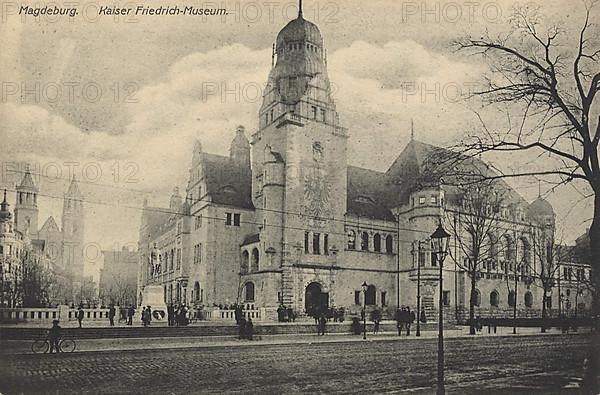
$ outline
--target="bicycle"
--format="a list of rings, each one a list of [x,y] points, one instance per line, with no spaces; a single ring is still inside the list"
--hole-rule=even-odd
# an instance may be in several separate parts
[[[42,353],[44,354],[49,352],[50,348],[50,341],[47,337],[43,339],[39,339],[34,341],[31,347],[33,353],[38,354]],[[74,352],[77,346],[75,340],[69,337],[62,337],[58,343],[58,352]]]

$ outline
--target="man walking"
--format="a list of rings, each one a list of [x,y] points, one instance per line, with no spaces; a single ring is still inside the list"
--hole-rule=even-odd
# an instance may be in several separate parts
[[[110,326],[114,326],[114,319],[116,312],[116,310],[113,303],[109,307],[109,311],[108,315],[109,315]]]
[[[407,336],[410,336],[410,330],[412,323],[414,323],[416,317],[414,311],[411,311],[409,306],[407,306],[406,315],[406,320]]]
[[[132,326],[132,323],[133,317],[135,314],[135,309],[131,303],[128,309],[127,316],[128,317],[127,324],[128,326]]]
[[[404,328],[404,322],[405,318],[404,311],[404,307],[397,309],[395,316],[395,319],[397,323],[398,336],[401,336],[402,332]]]
[[[82,321],[84,317],[84,313],[82,305],[79,305],[79,306],[78,310],[76,314],[77,320],[78,320],[79,328],[82,328]]]

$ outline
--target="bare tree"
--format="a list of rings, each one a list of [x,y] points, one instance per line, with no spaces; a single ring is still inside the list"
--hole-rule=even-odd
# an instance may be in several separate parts
[[[543,29],[539,6],[529,3],[524,6],[516,5],[513,10],[512,27],[510,32],[493,37],[489,34],[479,37],[465,37],[455,42],[459,52],[479,55],[488,60],[494,76],[487,79],[485,88],[475,93],[489,103],[505,106],[511,111],[520,114],[514,128],[509,116],[509,126],[503,130],[494,131],[483,122],[483,132],[474,134],[463,143],[463,152],[474,154],[491,151],[508,153],[519,151],[548,156],[555,159],[554,164],[531,171],[516,171],[498,176],[505,177],[535,176],[562,184],[580,180],[590,187],[594,206],[593,220],[589,231],[595,285],[599,284],[600,271],[597,266],[600,261],[600,159],[598,153],[598,145],[600,141],[600,118],[595,100],[600,86],[600,45],[598,38],[597,25],[592,24],[595,1],[584,3],[585,11],[582,25],[578,32],[576,41],[569,43],[568,33],[559,24]],[[600,333],[594,337],[591,353],[593,368],[600,366]],[[595,292],[593,307],[596,318],[600,313],[599,292]],[[598,389],[598,382],[593,382],[593,389]]]
[[[494,182],[480,182],[476,184],[467,184],[457,188],[456,203],[457,208],[445,210],[450,217],[447,222],[451,231],[456,237],[456,242],[461,254],[457,256],[450,255],[458,267],[466,273],[470,281],[469,318],[470,334],[475,335],[474,321],[475,317],[475,307],[477,303],[477,283],[483,271],[487,265],[492,265],[497,251],[497,239],[504,230],[500,225],[501,219],[501,207],[503,203],[504,192],[495,187]],[[467,258],[460,260],[461,255]]]
[[[561,263],[568,261],[572,254],[572,248],[565,245],[555,239],[554,232],[547,229],[538,229],[538,237],[534,238],[533,247],[533,252],[537,263],[533,266],[534,276],[539,279],[539,285],[542,289],[543,293],[542,302],[542,319],[541,332],[545,333],[547,328],[548,308],[548,296],[557,285],[558,277],[560,274]]]

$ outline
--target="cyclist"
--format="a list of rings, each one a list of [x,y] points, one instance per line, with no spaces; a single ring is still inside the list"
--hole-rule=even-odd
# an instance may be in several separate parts
[[[49,331],[48,334],[48,341],[50,344],[50,351],[48,352],[53,353],[54,348],[56,351],[56,353],[60,353],[59,342],[61,338],[61,329],[62,329],[59,325],[59,320],[53,320],[53,325]]]

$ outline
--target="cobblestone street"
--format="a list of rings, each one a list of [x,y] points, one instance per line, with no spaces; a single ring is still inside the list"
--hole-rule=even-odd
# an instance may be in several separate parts
[[[189,393],[242,392],[246,393],[351,392],[387,392],[412,391],[427,393],[434,391],[436,372],[436,339],[403,338],[399,340],[278,345],[192,348],[188,349],[93,352],[57,355],[22,355],[4,356],[0,373],[0,392],[5,393],[33,392],[114,393],[123,392],[149,393]],[[448,393],[464,393],[475,389],[506,393],[559,392],[569,393],[569,388],[582,376],[582,362],[591,338],[588,334],[577,335],[477,337],[448,339],[446,343],[446,380]]]

